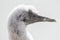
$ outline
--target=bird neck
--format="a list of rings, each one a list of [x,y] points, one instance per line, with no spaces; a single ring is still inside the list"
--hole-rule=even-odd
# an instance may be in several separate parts
[[[10,20],[9,24],[9,28],[8,26],[10,35],[10,40],[26,40],[27,39],[26,32],[26,26],[24,22],[18,22],[15,20]]]

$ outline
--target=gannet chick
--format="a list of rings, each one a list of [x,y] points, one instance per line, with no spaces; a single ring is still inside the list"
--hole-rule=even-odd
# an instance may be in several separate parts
[[[10,16],[8,18],[8,27],[10,38],[10,40],[33,40],[32,37],[28,36],[29,34],[30,36],[29,31],[28,33],[26,29],[27,27],[26,26],[33,23],[38,22],[55,22],[55,20],[54,19],[50,19],[50,18],[37,15],[37,12],[33,12],[32,8],[34,7],[31,8],[30,6],[26,5],[23,6],[20,6],[16,8],[12,11]]]

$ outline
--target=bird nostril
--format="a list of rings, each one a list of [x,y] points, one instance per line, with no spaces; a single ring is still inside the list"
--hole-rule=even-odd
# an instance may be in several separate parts
[[[36,17],[34,14],[33,17]]]

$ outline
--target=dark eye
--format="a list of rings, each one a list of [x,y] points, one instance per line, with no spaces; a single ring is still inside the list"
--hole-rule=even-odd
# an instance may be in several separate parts
[[[26,20],[24,17],[23,21],[25,22]]]

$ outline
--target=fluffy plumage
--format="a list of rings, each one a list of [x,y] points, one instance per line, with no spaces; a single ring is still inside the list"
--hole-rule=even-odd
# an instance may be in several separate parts
[[[9,17],[8,18],[8,26],[10,38],[10,40],[33,40],[29,33],[26,29],[26,26],[33,23],[38,22],[55,22],[55,20],[53,19],[51,19],[47,17],[40,16],[36,14],[38,11],[35,11],[37,10],[33,7],[29,5],[21,5],[17,7],[11,12]]]

